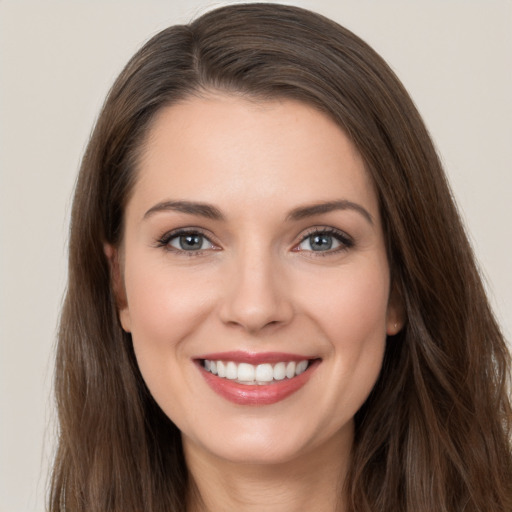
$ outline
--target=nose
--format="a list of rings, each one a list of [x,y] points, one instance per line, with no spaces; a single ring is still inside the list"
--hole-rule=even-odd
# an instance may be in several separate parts
[[[220,308],[220,317],[225,324],[239,327],[253,334],[273,327],[275,328],[288,324],[292,319],[294,312],[290,291],[279,263],[269,254],[261,250],[248,250],[236,260],[225,282],[225,296]]]

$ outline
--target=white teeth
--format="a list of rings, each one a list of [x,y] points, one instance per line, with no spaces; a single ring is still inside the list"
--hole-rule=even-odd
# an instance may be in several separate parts
[[[226,366],[226,378],[230,379],[231,380],[236,380],[238,377],[237,365],[233,362],[228,362]]]
[[[291,378],[295,376],[296,367],[296,363],[294,362],[289,362],[286,367],[286,376],[287,378]]]
[[[296,375],[300,375],[302,373],[307,369],[308,365],[308,361],[302,361],[298,363],[296,367]]]
[[[282,380],[285,378],[286,374],[286,363],[282,362],[278,363],[274,366],[274,379],[277,380]]]
[[[255,380],[255,369],[253,365],[245,363],[240,363],[238,366],[238,380],[241,381],[246,382],[250,382]]]
[[[299,362],[279,362],[274,365],[267,363],[256,365],[245,363],[236,363],[232,361],[210,360],[204,360],[203,364],[205,370],[220,377],[235,380],[240,383],[251,385],[258,384],[267,384],[273,381],[280,381],[286,378],[290,379],[301,374],[309,367],[309,360],[303,360]]]
[[[261,382],[269,382],[273,380],[273,369],[271,365],[269,364],[261,364],[257,366],[256,365],[256,369],[255,380]]]

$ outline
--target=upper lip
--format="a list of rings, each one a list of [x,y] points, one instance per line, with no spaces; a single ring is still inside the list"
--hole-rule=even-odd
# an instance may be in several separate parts
[[[297,362],[317,358],[305,355],[281,352],[262,352],[258,353],[254,352],[238,351],[228,351],[224,352],[210,353],[195,357],[196,360],[231,361],[238,363],[247,363],[255,365],[259,364],[268,363],[289,362],[293,361]]]

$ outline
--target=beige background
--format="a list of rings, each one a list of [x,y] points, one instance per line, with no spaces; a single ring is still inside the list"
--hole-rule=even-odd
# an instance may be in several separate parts
[[[216,3],[186,0],[156,1],[46,1],[0,0],[0,512],[42,511],[54,429],[51,393],[52,355],[58,312],[65,283],[67,225],[71,193],[79,161],[95,118],[110,84],[132,53],[149,37],[166,25],[187,21]],[[512,175],[511,168],[512,156],[512,2],[508,0],[419,0],[415,1],[321,0],[292,2],[330,16],[363,37],[385,57],[409,89],[425,119],[443,159],[482,268],[498,316],[509,340],[512,332]]]

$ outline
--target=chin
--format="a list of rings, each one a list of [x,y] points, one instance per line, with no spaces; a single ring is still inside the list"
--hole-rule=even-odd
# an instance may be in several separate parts
[[[321,433],[313,428],[303,424],[292,429],[287,423],[283,422],[276,425],[260,423],[251,425],[234,433],[233,428],[216,430],[215,435],[201,436],[193,440],[184,435],[183,438],[185,451],[194,450],[210,454],[213,458],[236,464],[253,465],[277,465],[290,463],[304,457],[311,458],[313,453],[325,450],[349,450],[352,442],[353,434],[353,421],[350,422],[340,429]]]

